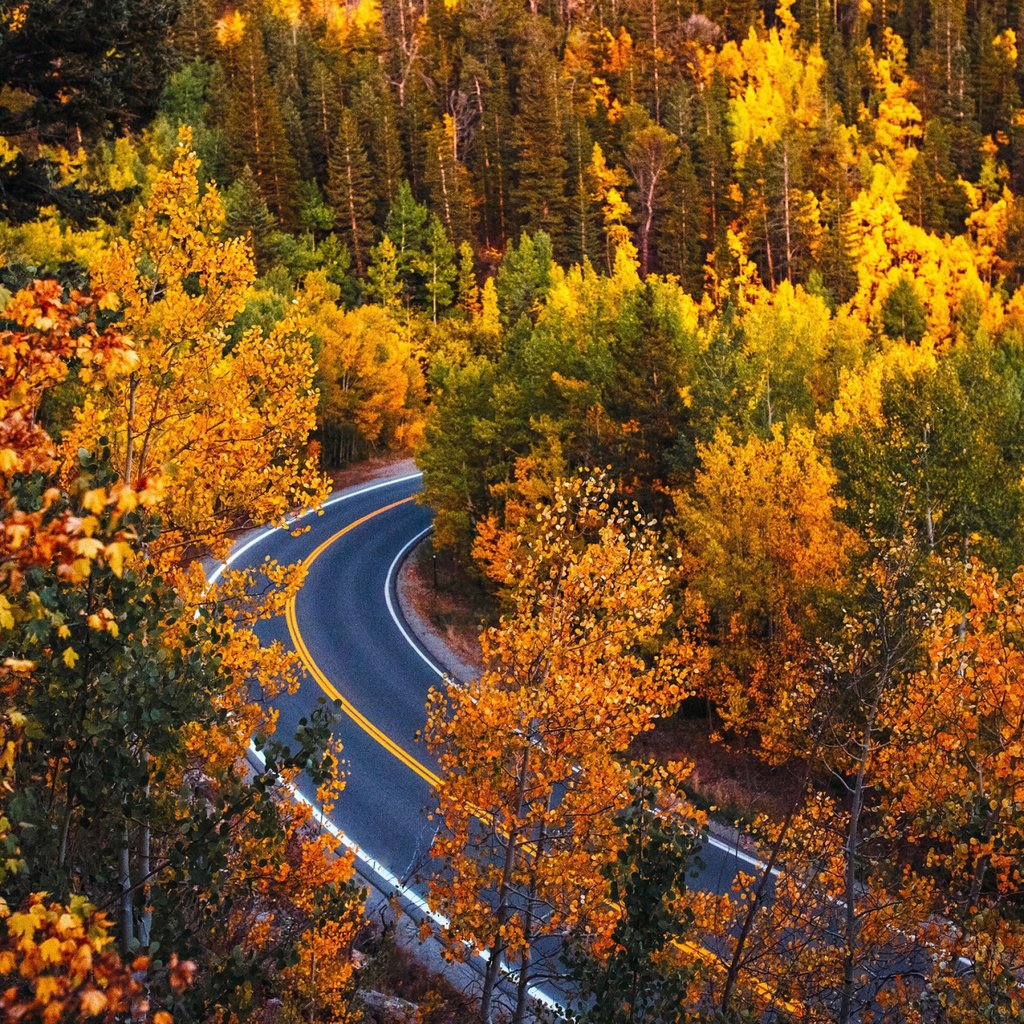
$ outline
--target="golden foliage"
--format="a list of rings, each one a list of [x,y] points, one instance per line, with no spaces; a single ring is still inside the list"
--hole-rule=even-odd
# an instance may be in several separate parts
[[[137,365],[102,392],[88,394],[62,447],[68,458],[80,448],[93,449],[101,436],[108,439],[121,478],[130,484],[160,473],[166,484],[165,529],[151,556],[178,558],[187,545],[205,547],[217,558],[227,553],[233,530],[250,523],[279,521],[294,508],[315,504],[327,493],[326,483],[305,457],[305,445],[315,425],[311,342],[293,318],[282,321],[266,338],[260,329],[248,330],[232,348],[224,329],[243,307],[254,272],[250,247],[243,239],[220,239],[225,212],[215,188],[199,189],[197,156],[189,150],[190,136],[184,131],[173,167],[156,180],[148,203],[138,212],[129,238],[117,241],[96,269],[96,279],[117,301],[125,333],[132,338]]]
[[[426,736],[438,756],[442,778],[438,813],[443,822],[433,849],[452,869],[451,876],[432,883],[433,895],[452,922],[448,931],[457,952],[464,941],[526,964],[535,935],[578,927],[600,947],[615,919],[600,866],[616,852],[611,813],[628,802],[628,769],[618,756],[661,715],[673,710],[688,693],[701,662],[683,636],[652,661],[644,654],[671,614],[667,567],[639,510],[620,505],[608,480],[598,474],[558,484],[551,502],[537,505],[534,526],[494,539],[494,571],[510,584],[510,612],[481,638],[488,670],[470,685],[449,683],[444,693],[431,693]],[[525,913],[511,893],[527,894]]]

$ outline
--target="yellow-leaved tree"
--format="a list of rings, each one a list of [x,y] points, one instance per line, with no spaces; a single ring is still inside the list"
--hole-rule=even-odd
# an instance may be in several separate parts
[[[23,344],[62,343],[57,358],[78,357],[80,379],[105,377],[89,390],[61,447],[64,483],[99,524],[90,537],[55,529],[53,542],[110,569],[84,596],[75,588],[90,566],[66,572],[69,626],[50,614],[61,648],[28,637],[14,649],[33,655],[17,663],[36,710],[35,777],[51,778],[64,806],[58,869],[73,868],[92,846],[79,840],[87,828],[113,828],[122,941],[126,950],[160,940],[180,926],[207,965],[208,999],[230,990],[244,1003],[271,981],[287,1012],[340,1021],[346,1016],[352,969],[350,951],[362,903],[351,887],[352,857],[336,855],[334,839],[318,826],[309,804],[294,802],[285,784],[311,763],[321,802],[328,806],[341,785],[325,722],[318,718],[298,762],[271,738],[276,718],[251,693],[272,694],[297,683],[296,663],[278,644],[263,647],[251,626],[279,610],[302,576],[294,568],[266,562],[258,571],[226,572],[217,587],[208,586],[197,553],[223,557],[240,527],[282,520],[294,508],[317,503],[327,491],[307,448],[317,405],[311,340],[294,319],[270,331],[250,330],[232,345],[227,328],[243,307],[254,273],[248,242],[220,238],[225,214],[215,188],[202,189],[186,131],[171,169],[158,178],[128,237],[115,243],[95,269],[104,313],[116,323],[116,335],[73,320],[63,335],[48,329],[63,316],[58,288],[13,300],[12,310],[35,334],[0,348],[0,355],[17,369]],[[117,733],[117,715],[101,716],[116,736],[95,743],[100,725],[66,727],[46,702],[59,681],[73,697],[58,704],[97,712],[111,689],[94,678],[104,673],[125,686],[125,704],[144,714]],[[96,801],[115,823],[83,815],[78,766],[83,750],[100,765],[89,777],[111,776]],[[53,472],[43,437],[0,431],[17,455],[19,447]],[[267,769],[250,784],[246,752],[253,735],[266,745]],[[105,547],[102,525],[121,514],[124,505],[135,529]],[[81,495],[90,458],[117,482]],[[152,683],[168,704],[154,712],[151,697],[138,698],[140,680]],[[95,654],[98,638],[107,638],[105,652],[129,652],[111,669]],[[215,966],[227,956],[252,971],[243,980]],[[12,426],[32,426],[0,390],[0,413],[13,409]],[[180,839],[191,813],[210,824]],[[282,971],[282,949],[295,951],[297,963]],[[196,865],[216,865],[213,876],[187,873]],[[155,508],[163,528],[139,512]],[[176,672],[176,658],[191,668]]]
[[[310,341],[291,317],[265,335],[259,327],[247,331],[235,345],[229,345],[226,328],[242,308],[255,273],[251,251],[245,239],[222,239],[224,209],[216,188],[199,186],[199,159],[190,149],[190,133],[183,129],[173,167],[156,180],[150,198],[137,214],[129,238],[118,240],[95,268],[95,278],[122,316],[121,328],[132,340],[138,365],[102,392],[88,394],[64,443],[65,454],[95,447],[99,437],[108,439],[116,469],[128,485],[161,473],[165,479],[164,530],[150,555],[167,565],[179,560],[187,547],[203,547],[216,557],[224,556],[238,527],[282,519],[291,509],[315,504],[326,495],[326,484],[307,455],[308,438],[315,425],[314,365]]]
[[[690,584],[707,606],[718,633],[713,672],[708,677],[706,690],[727,725],[744,731],[756,723],[763,728],[776,712],[781,666],[801,662],[802,627],[813,621],[816,598],[842,587],[848,556],[856,547],[854,534],[833,517],[841,502],[835,495],[836,475],[826,456],[816,446],[814,432],[795,426],[787,434],[778,426],[770,439],[751,438],[741,444],[720,432],[710,444],[697,446],[701,464],[691,491],[677,495],[678,521],[687,541]]]
[[[411,326],[400,324],[385,307],[368,305],[346,312],[336,306],[341,291],[320,273],[308,274],[300,293],[300,322],[318,346],[319,421],[327,464],[337,465],[376,451],[410,448],[420,439],[423,427],[424,381]]]

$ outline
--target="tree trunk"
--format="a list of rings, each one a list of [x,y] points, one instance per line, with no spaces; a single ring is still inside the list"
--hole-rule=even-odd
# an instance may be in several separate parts
[[[120,923],[122,950],[127,956],[130,952],[135,937],[134,924],[134,915],[132,903],[132,886],[130,872],[130,843],[129,826],[125,822],[119,854],[118,872],[120,891]]]
[[[513,827],[509,833],[497,892],[498,904],[495,915],[497,926],[495,938],[490,947],[481,1000],[481,1024],[494,1024],[493,1003],[495,989],[501,973],[501,963],[506,945],[502,932],[512,913],[509,903],[515,863],[517,829]],[[530,760],[530,747],[528,742],[523,751],[516,791],[514,821],[521,817]]]
[[[859,759],[845,847],[844,910],[844,970],[841,1003],[837,1024],[850,1024],[856,980],[857,950],[859,927],[856,896],[856,874],[861,822],[865,799],[865,779],[873,745],[873,724],[875,709],[873,707],[866,726]]]
[[[783,189],[786,256],[786,275],[788,280],[792,282],[792,252],[791,229],[790,192],[790,178],[788,145],[783,140]]]
[[[140,945],[147,950],[151,942],[152,920],[152,910],[150,906],[151,843],[152,835],[149,823],[144,821],[140,828],[138,856],[139,864],[140,896],[142,903],[138,924],[138,936]],[[150,758],[148,752],[143,752],[142,758],[147,770],[147,781],[144,787],[144,795],[148,802],[150,792],[150,784],[148,780],[148,769]]]
[[[134,467],[134,448],[135,444],[134,427],[134,421],[136,406],[136,399],[138,384],[138,374],[134,370],[129,377],[129,402],[126,432],[126,450],[124,480],[126,485],[131,486]]]

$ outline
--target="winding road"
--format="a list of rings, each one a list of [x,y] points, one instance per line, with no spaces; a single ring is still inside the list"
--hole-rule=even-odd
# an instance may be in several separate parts
[[[431,511],[416,501],[421,474],[415,473],[337,492],[327,501],[322,515],[306,515],[301,522],[310,528],[296,538],[286,529],[268,528],[238,543],[226,563],[236,568],[255,567],[268,557],[282,563],[305,562],[308,578],[284,615],[260,625],[259,634],[263,642],[280,641],[298,653],[308,672],[297,691],[277,698],[279,737],[294,735],[298,723],[325,697],[338,702],[343,712],[336,733],[343,746],[347,783],[326,825],[356,852],[360,872],[383,893],[395,894],[437,921],[418,888],[417,877],[425,868],[434,827],[428,816],[434,805],[435,763],[415,735],[425,724],[425,695],[438,682],[441,671],[417,642],[398,605],[394,583],[403,558],[430,529]],[[702,888],[723,892],[741,866],[748,870],[757,862],[714,837],[705,847],[694,883]],[[308,780],[297,787],[307,801],[314,795]],[[210,577],[214,581],[224,569],[219,566]]]

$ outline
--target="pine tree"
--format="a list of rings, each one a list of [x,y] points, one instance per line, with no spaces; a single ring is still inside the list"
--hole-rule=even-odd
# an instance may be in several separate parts
[[[225,215],[224,232],[227,237],[248,237],[253,247],[258,269],[264,272],[268,253],[267,245],[270,234],[274,227],[274,219],[259,191],[255,176],[247,165],[224,194]]]
[[[446,113],[442,122],[434,125],[426,136],[427,148],[426,181],[431,193],[432,206],[438,213],[451,237],[460,241],[469,237],[470,229],[470,211],[473,199],[466,169],[458,158],[457,151],[458,138],[454,119]]]
[[[515,119],[515,138],[517,153],[517,180],[512,194],[521,227],[528,232],[544,231],[552,240],[556,255],[566,250],[566,175],[568,164],[565,153],[564,119],[562,115],[558,65],[544,41],[535,39],[528,44],[523,60],[518,98],[519,112]]]
[[[296,165],[296,170],[301,180],[310,180],[313,176],[313,164],[304,126],[298,105],[302,97],[284,94],[280,104],[281,117],[290,152]]]
[[[436,215],[431,217],[428,227],[426,245],[419,267],[434,323],[438,321],[439,314],[451,306],[454,296],[452,285],[458,273],[455,258],[456,253],[445,227]]]
[[[511,168],[514,162],[513,139],[513,122],[510,106],[511,97],[504,60],[491,35],[486,34],[483,58],[467,57],[463,64],[462,79],[477,116],[477,134],[468,160],[483,197],[480,213],[479,228],[485,247],[502,250],[511,231],[509,189]]]
[[[400,184],[386,221],[385,230],[394,248],[396,273],[400,282],[405,304],[409,305],[414,296],[418,279],[418,268],[423,264],[428,214],[426,207],[416,201],[408,181],[403,180]]]
[[[337,137],[340,118],[339,84],[330,67],[321,59],[314,63],[304,96],[303,112],[310,153],[317,179],[323,186],[327,180],[327,173]]]
[[[593,153],[593,141],[584,116],[578,111],[572,115],[568,136],[570,194],[568,208],[568,235],[567,257],[572,262],[581,262],[585,259],[593,259],[598,251],[598,220],[594,204],[589,171]]]
[[[376,197],[370,165],[362,145],[355,117],[346,107],[341,114],[338,134],[329,166],[328,193],[336,212],[339,229],[351,246],[357,271],[361,275],[365,267],[367,249],[373,236],[373,214]]]
[[[290,149],[278,98],[269,77],[262,33],[252,20],[238,15],[240,22],[234,22],[219,33],[229,75],[225,127],[231,163],[237,174],[248,164],[255,176],[260,191],[272,213],[287,227],[293,225],[297,192],[298,174],[295,160]]]
[[[368,155],[375,170],[382,198],[388,204],[394,202],[400,184],[405,176],[402,145],[398,130],[398,112],[386,83],[374,84],[365,79],[359,85],[353,97],[352,108],[358,122],[362,136],[366,141]]]

